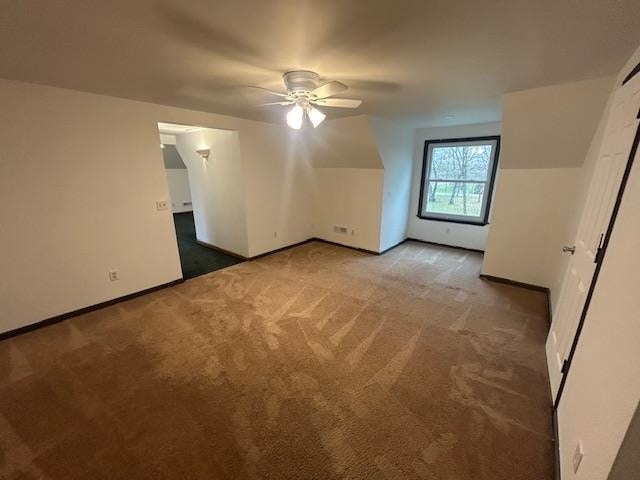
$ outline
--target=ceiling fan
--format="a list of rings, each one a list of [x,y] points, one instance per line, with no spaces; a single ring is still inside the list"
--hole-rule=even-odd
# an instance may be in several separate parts
[[[320,76],[314,72],[301,70],[286,72],[283,77],[287,90],[287,94],[256,86],[250,87],[263,90],[269,93],[284,98],[280,101],[267,103],[262,105],[295,105],[286,115],[287,123],[292,129],[300,129],[306,114],[315,129],[327,116],[315,107],[320,106],[343,108],[357,108],[362,102],[362,100],[329,98],[348,89],[349,87],[335,80],[321,85]]]

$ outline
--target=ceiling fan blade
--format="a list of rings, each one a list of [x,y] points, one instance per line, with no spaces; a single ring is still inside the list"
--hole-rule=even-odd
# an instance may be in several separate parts
[[[318,98],[326,98],[335,95],[344,91],[348,89],[348,87],[340,82],[336,81],[332,81],[317,88],[311,91],[311,95],[314,95]]]
[[[262,90],[271,94],[274,95],[282,97],[287,97],[288,95],[289,94],[274,91],[263,87],[257,86],[249,86],[249,88],[252,88]]]
[[[329,98],[325,99],[319,99],[312,102],[321,106],[343,108],[356,108],[361,105],[362,101],[353,99],[336,99]]]
[[[292,101],[282,101],[280,102],[272,102],[260,104],[259,106],[282,105],[290,105],[296,102]]]

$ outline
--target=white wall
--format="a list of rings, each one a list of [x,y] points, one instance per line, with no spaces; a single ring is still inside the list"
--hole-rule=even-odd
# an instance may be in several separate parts
[[[249,256],[242,163],[238,132],[218,129],[199,129],[198,131],[176,135],[176,147],[188,170],[191,187],[196,235],[198,240],[245,257]],[[200,149],[210,149],[210,157],[205,161],[195,152]]]
[[[158,136],[157,121],[239,131],[241,152],[252,172],[247,175],[247,235],[250,255],[289,244],[291,238],[311,237],[311,191],[310,168],[301,157],[296,163],[288,156],[295,146],[285,125],[272,125],[229,117],[31,84],[0,80],[0,137],[3,147],[0,153],[0,244],[4,250],[21,254],[0,256],[0,271],[12,281],[0,283],[0,332],[9,330],[181,278],[181,273],[171,211],[155,211],[155,200],[170,200]],[[262,232],[261,218],[266,218],[270,224],[287,224],[287,234],[278,238]],[[109,269],[119,269],[119,282],[108,282]],[[298,199],[300,192],[307,192],[304,198]]]
[[[190,188],[188,170],[183,168],[181,169],[165,169],[173,213],[176,213],[192,211],[192,205],[185,205],[185,203],[192,203]]]
[[[357,116],[325,121],[318,129],[303,132],[304,152],[313,167],[313,236],[346,245],[373,251],[380,251],[382,207],[382,194],[385,178],[385,173],[380,153],[368,117],[364,116]],[[349,235],[337,234],[333,229],[335,225],[348,227]]]
[[[346,245],[373,251],[380,252],[382,191],[384,180],[384,170],[378,169],[319,168],[315,170],[314,205],[314,236],[323,239]],[[349,231],[346,235],[334,232],[334,225],[347,227]]]
[[[384,167],[371,125],[369,117],[362,115],[349,117],[327,120],[316,129],[309,129],[301,132],[305,139],[305,145],[313,168],[359,168],[363,169],[380,168]]]
[[[479,250],[484,250],[490,225],[482,226],[458,224],[420,219],[417,215],[419,207],[420,184],[422,172],[424,143],[427,140],[474,137],[496,135],[501,135],[501,123],[486,123],[478,124],[436,128],[420,129],[416,130],[414,138],[414,154],[411,195],[411,203],[408,220],[408,237],[426,241]]]
[[[384,167],[384,179],[382,201],[380,252],[393,247],[407,238],[407,229],[409,214],[411,186],[411,179],[413,163],[413,129],[405,125],[378,118],[370,118],[370,124]]]
[[[559,434],[562,480],[607,480],[610,472],[640,401],[640,324],[637,317],[640,310],[640,298],[637,287],[640,268],[640,183],[640,157],[636,154],[635,162],[626,188],[612,235],[568,376],[558,410]],[[585,455],[577,475],[572,472],[571,459],[578,441],[582,442]],[[618,85],[627,73],[640,61],[639,48],[615,81]],[[618,476],[621,472],[616,469],[614,478],[636,478],[632,476]]]
[[[568,224],[574,201],[578,194],[578,183],[581,173],[580,168],[560,168],[556,169],[501,169],[492,216],[492,229],[489,234],[490,242],[486,251],[482,270],[484,274],[505,278],[538,286],[553,287],[555,299],[555,288],[560,288],[554,281],[559,253],[568,235]]]
[[[240,132],[240,146],[242,154],[248,241],[250,257],[312,238],[312,208],[313,172],[304,148],[305,142],[300,132],[291,129],[284,125],[257,124]],[[276,156],[269,152],[277,152]]]
[[[0,139],[3,145],[0,164],[0,217],[2,221],[0,240],[4,254],[0,258],[0,270],[7,281],[3,281],[0,293],[0,331],[8,330],[180,278],[181,272],[170,210],[155,211],[155,200],[168,200],[167,184],[153,113],[131,102],[46,87],[0,81]],[[119,282],[108,282],[109,269],[119,269]]]
[[[490,228],[486,245],[482,273],[550,288],[552,303],[557,297],[567,262],[561,252],[562,246],[572,241],[579,214],[586,169],[581,168],[592,151],[590,147],[612,86],[612,78],[599,79],[552,86],[508,94],[503,97],[502,144],[501,157]]]
[[[211,150],[211,158],[204,164],[195,153],[195,149],[213,146],[216,130],[204,129],[174,136],[184,146],[179,153],[192,156],[189,169],[193,184],[198,184],[199,198],[194,201],[197,235],[200,240],[210,244],[241,255],[251,257],[312,238],[312,204],[313,172],[306,147],[307,140],[302,133],[280,125],[260,124],[254,122],[241,130],[233,145],[221,143]],[[187,148],[184,144],[186,137],[192,140]],[[218,138],[225,132],[219,130]]]

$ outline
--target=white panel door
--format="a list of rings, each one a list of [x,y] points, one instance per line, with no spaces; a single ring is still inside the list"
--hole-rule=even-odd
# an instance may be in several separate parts
[[[638,123],[637,115],[640,109],[640,75],[636,75],[632,80],[617,89],[614,95],[606,125],[602,143],[574,244],[575,249],[570,262],[553,315],[553,319],[546,345],[546,351],[552,394],[555,401],[563,374],[563,364],[568,358],[596,267],[598,251],[610,221],[616,199],[631,150]]]

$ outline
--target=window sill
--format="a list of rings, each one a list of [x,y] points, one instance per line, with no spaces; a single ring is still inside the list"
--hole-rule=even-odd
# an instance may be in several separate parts
[[[422,220],[426,220],[443,222],[461,224],[477,226],[484,226],[489,225],[489,222],[480,220],[481,221],[475,221],[459,219],[451,218],[433,217],[429,216],[417,215],[418,218]]]

